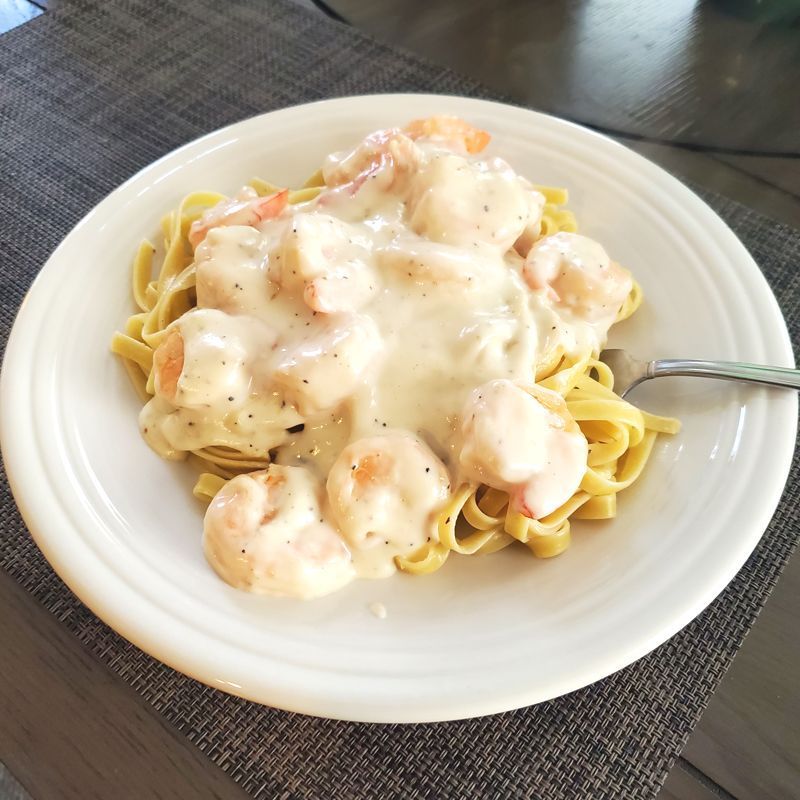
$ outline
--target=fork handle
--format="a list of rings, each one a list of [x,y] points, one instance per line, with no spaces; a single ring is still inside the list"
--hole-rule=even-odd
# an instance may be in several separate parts
[[[673,376],[695,376],[756,383],[780,387],[800,389],[800,370],[787,368],[763,366],[749,363],[695,360],[663,359],[650,362],[648,366],[648,377]]]

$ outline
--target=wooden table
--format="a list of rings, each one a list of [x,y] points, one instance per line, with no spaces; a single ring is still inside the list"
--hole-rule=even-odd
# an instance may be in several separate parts
[[[538,0],[328,0],[327,11],[382,38],[478,79],[516,101],[603,130],[678,175],[740,201],[789,224],[800,227],[800,28],[734,17],[724,12],[724,2],[698,4],[691,0]],[[13,580],[0,572],[0,726],[0,786],[0,798],[47,800],[54,798],[247,798],[234,782],[171,727],[118,676],[96,660]],[[768,799],[800,796],[800,696],[797,667],[800,662],[800,559],[793,559],[663,788],[660,800]],[[26,0],[0,1],[0,23],[26,20]]]

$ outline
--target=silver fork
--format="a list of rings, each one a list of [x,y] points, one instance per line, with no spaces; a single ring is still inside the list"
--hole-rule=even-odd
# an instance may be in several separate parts
[[[600,354],[600,360],[610,368],[614,376],[614,389],[623,398],[636,386],[648,379],[665,376],[694,376],[755,383],[787,388],[800,389],[800,370],[751,364],[747,363],[697,360],[663,359],[646,362],[636,359],[623,349],[605,349]]]

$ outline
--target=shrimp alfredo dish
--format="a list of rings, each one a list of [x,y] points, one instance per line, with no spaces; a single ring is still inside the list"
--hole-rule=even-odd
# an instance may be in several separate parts
[[[436,117],[369,135],[351,151],[332,154],[302,189],[292,191],[255,180],[232,198],[207,192],[191,194],[163,222],[164,252],[144,241],[133,264],[133,295],[140,310],[112,340],[144,400],[139,426],[147,443],[164,459],[190,459],[203,470],[193,493],[208,502],[202,539],[207,560],[227,583],[249,591],[306,598],[332,593],[356,577],[380,578],[401,570],[421,574],[436,571],[451,554],[490,553],[518,541],[540,557],[556,556],[570,544],[570,518],[603,519],[616,515],[616,494],[638,478],[659,433],[677,432],[677,421],[646,414],[614,395],[610,371],[596,359],[611,325],[633,313],[642,298],[636,282],[597,242],[577,234],[564,190],[532,185],[501,159],[482,155],[490,135],[456,118]]]

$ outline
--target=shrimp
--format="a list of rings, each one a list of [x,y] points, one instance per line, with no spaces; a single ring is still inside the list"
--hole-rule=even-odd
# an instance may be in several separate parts
[[[235,197],[221,201],[192,223],[188,237],[190,243],[195,250],[211,229],[219,226],[246,225],[255,227],[261,221],[279,216],[287,205],[288,199],[288,188],[266,197],[259,197],[253,188],[244,187]]]
[[[165,338],[155,350],[153,361],[155,391],[157,395],[177,407],[194,408],[216,406],[226,412],[235,409],[248,398],[252,379],[250,363],[258,354],[270,350],[275,340],[274,334],[260,321],[245,317],[234,317],[215,309],[193,309],[172,323]]]
[[[175,327],[170,330],[164,340],[155,350],[153,356],[153,368],[155,372],[155,388],[158,395],[168,400],[174,400],[178,389],[178,383],[184,368],[185,354],[184,341],[179,328]]]
[[[559,394],[536,386],[521,386],[505,379],[489,381],[473,391],[462,413],[460,464],[462,476],[466,480],[485,484],[509,493],[511,507],[531,518],[538,519],[552,512],[569,499],[579,486],[587,467],[588,443]]]
[[[611,259],[601,245],[589,238],[575,233],[561,232],[542,239],[535,243],[527,254],[522,270],[523,277],[530,288],[539,293],[556,308],[570,311],[578,318],[608,327],[613,323],[620,308],[631,290],[633,283],[630,273]]]
[[[351,556],[344,542],[321,513],[322,486],[305,468],[272,465],[264,470],[237,476],[227,483],[213,499],[205,515],[203,541],[205,557],[221,578],[234,587],[257,593],[308,599],[333,592],[352,580],[354,573]]]
[[[474,154],[482,151],[489,144],[491,137],[489,133],[473,126],[464,120],[457,117],[444,115],[436,115],[431,117],[412,121],[405,129],[405,133],[412,139],[426,138],[424,139],[443,140],[449,144],[455,144],[464,152]]]
[[[411,173],[419,163],[421,153],[410,139],[397,129],[387,129],[370,134],[352,151],[332,154],[327,157],[323,165],[323,178],[327,187],[347,186],[350,194],[354,194],[367,179],[382,170],[387,173],[388,183],[393,182],[398,176]]]
[[[369,368],[373,366],[382,345],[380,334],[376,325],[369,316],[347,315],[333,320],[314,332],[306,339],[284,349],[273,377],[275,382],[284,389],[287,398],[305,416],[336,407],[357,390]]]
[[[303,286],[304,301],[313,310],[324,314],[355,311],[367,303],[377,289],[378,279],[367,262],[370,252],[370,242],[346,223],[334,217],[319,213],[309,213],[297,216],[283,238],[281,281],[286,284],[298,283]]]
[[[543,212],[546,201],[546,197],[524,178],[519,178],[527,201],[528,209],[524,227],[514,244],[515,251],[524,258],[541,234]]]
[[[354,559],[371,565],[370,576],[380,577],[394,571],[393,557],[400,555],[409,555],[437,538],[436,515],[448,498],[450,487],[449,475],[444,465],[423,442],[411,434],[392,432],[385,435],[356,440],[343,450],[328,474],[327,491],[331,513],[354,555]],[[368,553],[370,558],[361,559]]]
[[[260,314],[278,290],[269,277],[272,254],[268,237],[261,235],[258,230],[248,226],[233,226],[211,229],[195,251],[197,305],[201,308],[215,308],[233,314]]]
[[[430,241],[421,237],[407,235],[398,237],[388,245],[377,250],[376,254],[379,265],[394,272],[399,277],[407,276],[411,280],[427,284],[445,283],[476,289],[481,283],[481,279],[487,273],[489,265],[475,254],[459,247]]]
[[[470,248],[482,244],[492,245],[504,254],[523,232],[535,210],[530,195],[508,164],[499,159],[475,162],[457,154],[445,153],[428,159],[415,177],[409,204],[409,225],[416,233],[434,241]]]

